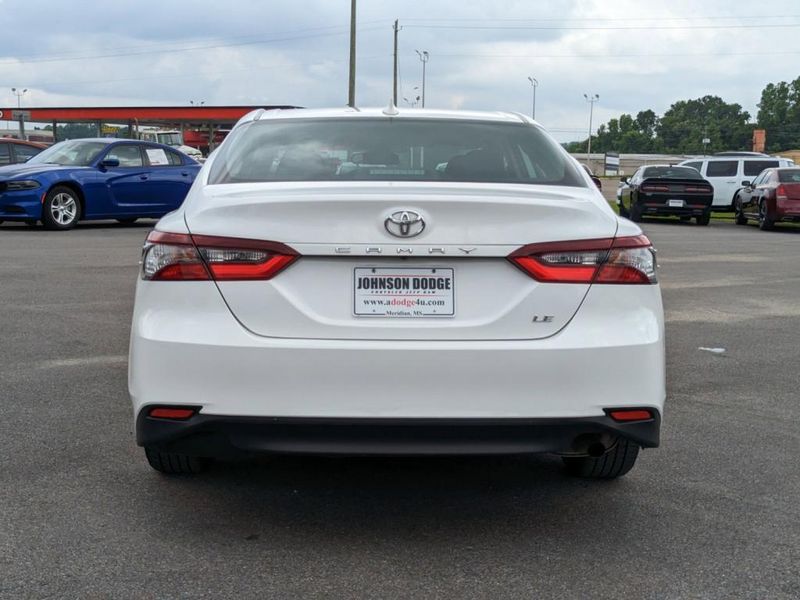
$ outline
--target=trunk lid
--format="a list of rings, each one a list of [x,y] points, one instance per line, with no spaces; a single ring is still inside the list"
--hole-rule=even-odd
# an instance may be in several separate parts
[[[286,338],[412,340],[453,340],[536,339],[551,336],[571,321],[590,286],[583,284],[545,284],[537,282],[505,259],[512,251],[529,243],[614,237],[617,225],[616,217],[590,200],[594,190],[570,187],[493,184],[360,182],[350,184],[298,183],[211,185],[186,205],[185,218],[191,234],[267,240],[284,243],[301,254],[301,259],[269,281],[222,281],[217,284],[227,304],[241,324],[257,335]],[[413,237],[397,237],[387,231],[386,218],[405,212],[415,213],[425,220],[424,231]],[[381,304],[399,297],[395,290],[386,290],[387,278],[397,282],[405,303],[418,296],[427,308],[414,304],[415,316],[402,318],[407,309]]]

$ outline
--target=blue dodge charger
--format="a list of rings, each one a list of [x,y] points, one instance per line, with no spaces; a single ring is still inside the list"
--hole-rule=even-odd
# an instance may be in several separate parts
[[[97,138],[66,141],[58,143],[43,151],[23,164],[0,167],[0,221],[23,221],[33,225],[40,220],[48,229],[70,229],[81,219],[115,219],[124,223],[134,222],[138,218],[157,218],[179,207],[201,167],[196,161],[166,145],[129,140]]]

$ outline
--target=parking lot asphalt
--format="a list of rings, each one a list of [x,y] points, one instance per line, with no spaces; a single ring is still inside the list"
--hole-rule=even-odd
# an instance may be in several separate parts
[[[196,479],[168,479],[150,470],[135,442],[126,385],[126,356],[138,254],[151,222],[135,226],[87,223],[68,233],[3,224],[0,230],[0,598],[203,598],[328,597],[525,598],[800,598],[800,401],[800,231],[766,232],[721,221],[707,227],[671,222],[643,224],[657,248],[667,317],[668,398],[661,448],[645,451],[628,477],[608,483],[566,478],[556,457],[425,459],[272,458],[222,464]]]

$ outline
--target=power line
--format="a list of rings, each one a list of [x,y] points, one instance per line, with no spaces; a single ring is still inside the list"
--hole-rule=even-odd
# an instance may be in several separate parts
[[[502,25],[430,25],[414,24],[406,25],[407,28],[426,29],[472,30],[520,30],[561,31],[597,31],[660,30],[695,30],[718,29],[748,29],[789,28],[800,27],[800,23],[751,24],[707,25],[667,26],[646,26],[578,27],[556,26],[524,26]]]
[[[785,19],[800,18],[800,14],[793,15],[724,15],[719,15],[680,17],[659,16],[641,17],[554,17],[520,18],[429,18],[404,18],[403,22],[523,22],[568,22],[572,21],[609,22],[653,21],[686,21],[709,20],[731,20],[740,19],[744,20],[761,19]]]
[[[782,55],[793,55],[800,54],[800,50],[792,50],[788,51],[724,52],[689,53],[632,53],[602,54],[598,53],[582,54],[559,54],[555,55],[535,54],[461,54],[457,53],[443,54],[437,53],[437,57],[448,58],[489,58],[510,59],[533,58],[547,59],[570,58],[624,58],[647,57],[690,57],[713,56],[759,56]]]
[[[167,51],[173,53],[229,47],[275,43],[341,35],[347,34],[349,30],[342,31],[264,39],[217,44],[203,45],[171,49]],[[127,52],[100,54],[72,57],[48,57],[24,59],[11,59],[1,60],[0,64],[26,64],[75,61],[82,60],[92,60],[108,58],[136,56],[162,53],[166,51],[161,47],[135,52]],[[368,31],[380,29],[376,26],[362,28],[358,31]]]
[[[80,81],[69,80],[62,82],[54,82],[48,79],[48,86],[52,88],[61,85],[97,85],[149,80],[168,80],[184,78],[195,78],[203,76],[215,76],[254,71],[258,71],[281,68],[286,68],[287,63],[274,63],[276,64],[261,65],[237,69],[226,69],[225,71],[207,72],[193,72],[177,74],[147,76],[126,78]],[[347,59],[330,60],[326,59],[317,62],[292,64],[293,67],[307,67],[334,64],[347,63]],[[386,58],[386,55],[373,55],[369,56],[358,56],[359,61],[381,58]]]

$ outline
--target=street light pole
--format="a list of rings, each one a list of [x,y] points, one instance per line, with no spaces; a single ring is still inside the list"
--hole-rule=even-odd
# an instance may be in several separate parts
[[[421,104],[422,108],[426,107],[425,106],[426,72],[426,65],[429,59],[429,54],[427,51],[423,51],[415,50],[419,58],[422,63],[422,81]]]
[[[349,73],[348,100],[348,106],[355,107],[355,88],[356,66],[356,0],[351,0],[350,42]]]
[[[591,145],[592,131],[593,109],[593,104],[599,100],[599,94],[594,94],[590,95],[584,94],[585,100],[590,104],[589,127],[589,133],[587,155],[587,163],[591,171],[592,162],[591,161]]]
[[[532,119],[536,120],[535,119],[536,101],[536,89],[538,86],[538,80],[529,75],[528,79],[531,84],[532,88]]]
[[[24,141],[26,138],[24,127],[24,119],[21,113],[21,98],[29,90],[26,88],[21,90],[21,91],[16,88],[11,88],[12,93],[17,97],[18,103],[18,112],[20,112],[19,119],[19,125],[20,139]]]

